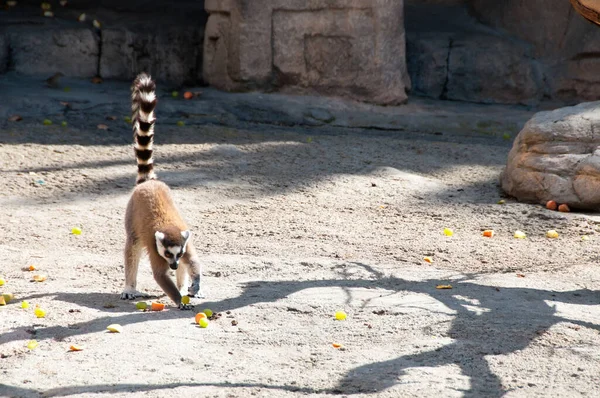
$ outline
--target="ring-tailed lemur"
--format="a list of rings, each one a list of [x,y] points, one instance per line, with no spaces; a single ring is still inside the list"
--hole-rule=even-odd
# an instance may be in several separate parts
[[[181,303],[181,289],[188,284],[188,274],[191,279],[188,295],[194,297],[200,297],[200,265],[191,238],[191,233],[176,208],[169,188],[165,183],[158,181],[153,168],[153,144],[155,117],[154,111],[157,101],[155,90],[156,85],[149,75],[141,72],[134,81],[132,87],[132,118],[134,141],[134,148],[138,169],[136,185],[132,193],[126,210],[125,223],[127,238],[124,254],[125,260],[125,287],[121,295],[122,300],[146,296],[136,290],[138,264],[144,247],[148,253],[154,278],[163,291],[182,309],[189,309],[193,307]],[[168,274],[169,269],[176,270],[176,286]]]

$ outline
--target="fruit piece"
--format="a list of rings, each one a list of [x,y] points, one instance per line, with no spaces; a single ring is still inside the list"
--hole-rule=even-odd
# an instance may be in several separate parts
[[[38,282],[42,282],[46,280],[47,278],[46,276],[42,275],[34,275],[32,278],[33,281]]]
[[[205,313],[208,318],[209,318],[213,315],[213,311],[212,310],[207,308],[208,309],[205,309],[201,312]]]
[[[171,95],[173,96],[171,97],[178,97],[179,94],[178,91],[172,91]]]
[[[433,261],[432,257],[426,256],[425,258],[424,256],[424,261],[428,263],[433,263]]]
[[[125,122],[131,124],[132,122],[132,121],[131,117],[127,116],[125,116],[124,119]]]
[[[3,293],[2,296],[7,304],[14,299],[14,294],[10,293]]]
[[[3,286],[6,282],[4,278],[0,278],[0,286]]]
[[[66,121],[62,121],[61,124],[62,127],[67,127],[68,123]]]
[[[3,296],[0,296],[0,306],[2,306],[6,305],[6,304],[5,300]]]
[[[492,230],[484,230],[482,234],[485,237],[490,237],[490,238],[494,236],[494,231]]]
[[[556,202],[553,200],[549,200],[546,204],[546,208],[550,210],[556,210],[558,206]]]
[[[198,323],[202,319],[206,319],[207,317],[205,313],[204,312],[200,312],[195,315],[195,322]]]
[[[502,205],[506,203],[507,202],[503,199],[500,200],[496,203]]]
[[[514,234],[514,238],[520,239],[524,239],[526,238],[526,234],[521,231],[517,230]]]
[[[436,289],[452,289],[452,286],[450,285],[438,285],[437,284]]]
[[[26,345],[29,350],[32,350],[38,347],[39,343],[35,340],[32,340],[28,342],[27,345]]]
[[[86,15],[87,14],[83,13],[78,17],[78,21],[80,22],[84,22],[86,19]]]
[[[335,348],[342,348],[343,346],[342,344],[336,343],[332,343],[332,346]]]
[[[12,7],[16,6],[17,5],[17,1],[11,0],[10,0],[6,2],[7,6]]]
[[[189,304],[190,302],[190,297],[186,295],[187,296],[182,296],[181,303],[185,304]]]
[[[180,127],[185,126],[185,122],[183,121],[178,121],[177,120],[176,125]]]
[[[97,127],[97,129],[103,130],[107,130],[110,128],[105,124],[98,124]]]
[[[341,321],[346,319],[347,318],[347,314],[343,311],[337,311],[335,314],[335,319]]]
[[[164,310],[165,306],[165,304],[164,303],[156,302],[152,302],[151,305],[151,310],[154,311],[160,311]]]
[[[554,230],[550,230],[546,232],[546,237],[551,238],[558,238],[559,236],[558,232]]]
[[[446,228],[445,227],[443,231],[444,235],[449,236],[453,236],[453,232],[452,229]]]
[[[188,91],[186,91],[183,96],[184,96],[184,98],[188,100],[193,98],[194,94]]]
[[[38,307],[34,309],[34,315],[38,318],[44,318],[46,315],[46,311]]]
[[[209,321],[207,318],[200,318],[198,322],[198,325],[202,328],[207,328],[210,322]]]
[[[51,4],[47,2],[42,2],[41,4],[41,8],[44,10],[50,10],[51,8]]]
[[[69,348],[70,351],[81,351],[84,349],[80,346],[76,345],[71,345]]]
[[[107,330],[112,333],[121,333],[123,329],[121,325],[117,324],[112,324],[108,326],[107,325]]]
[[[76,227],[74,227],[73,229],[72,227],[71,233],[74,235],[81,235],[82,231],[80,228]]]
[[[43,121],[43,125],[51,125],[52,123],[52,121],[48,119],[46,119]]]
[[[95,84],[99,84],[103,83],[103,79],[99,76],[94,76],[91,80],[92,83]]]
[[[101,25],[99,21],[94,19],[93,22],[93,26],[98,29],[102,28],[101,27]]]
[[[44,11],[43,15],[46,17],[54,17],[54,13],[51,11]]]
[[[588,239],[590,238],[586,235],[582,235],[584,236],[581,236],[581,240],[584,241],[590,240]]]
[[[511,134],[507,133],[504,133],[503,136],[502,136],[504,140],[510,140],[512,138]]]
[[[143,302],[140,302],[136,303],[136,308],[142,310],[148,309],[147,308],[147,303],[142,301]]]
[[[558,211],[561,212],[570,212],[570,209],[568,205],[566,204],[562,204],[558,206]]]
[[[26,301],[22,301],[21,306],[21,308],[25,309],[29,308],[30,304]]]
[[[37,268],[33,265],[30,265],[28,268],[29,271],[35,271],[36,269]]]

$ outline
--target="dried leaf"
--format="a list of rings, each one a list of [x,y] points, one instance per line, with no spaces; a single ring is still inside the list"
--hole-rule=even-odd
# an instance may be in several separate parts
[[[33,281],[38,282],[44,282],[47,278],[46,276],[42,275],[34,275],[32,278]]]
[[[10,116],[8,120],[11,122],[15,122],[23,120],[21,119],[23,118],[19,115],[12,115],[14,116]]]
[[[94,76],[91,80],[91,82],[95,84],[99,84],[103,83],[103,79],[99,76]]]
[[[103,124],[99,124],[97,127],[98,129],[103,130],[107,130],[110,128],[107,125]]]
[[[110,116],[106,116],[106,119],[109,120],[113,121],[117,119],[117,117],[112,115]]]
[[[520,278],[525,278],[525,275],[521,273],[517,273],[516,276]]]

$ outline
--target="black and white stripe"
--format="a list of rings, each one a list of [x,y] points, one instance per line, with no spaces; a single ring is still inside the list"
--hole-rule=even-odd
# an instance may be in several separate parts
[[[138,167],[138,174],[136,184],[157,178],[153,169],[153,142],[155,118],[154,110],[157,102],[157,98],[155,93],[156,87],[155,83],[147,73],[141,73],[136,77],[131,88],[132,94],[132,118],[134,141],[134,149]]]

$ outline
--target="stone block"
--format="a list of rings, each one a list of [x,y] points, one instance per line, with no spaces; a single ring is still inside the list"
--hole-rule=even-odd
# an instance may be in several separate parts
[[[590,102],[571,107],[562,108],[552,111],[539,112],[528,122],[516,138],[508,157],[507,165],[500,176],[502,188],[510,195],[520,200],[543,204],[550,200],[554,200],[559,203],[566,203],[573,208],[600,210],[600,133],[600,102]]]
[[[406,69],[402,1],[382,0],[275,0],[267,3],[250,0],[233,0],[225,1],[207,0],[204,5],[209,14],[204,43],[204,77],[209,84],[225,90],[271,89],[342,96],[379,104],[399,104],[407,101],[406,90],[411,84]]]
[[[159,81],[166,81],[178,85],[186,83],[193,84],[201,78],[203,32],[200,28],[187,26],[179,27],[173,27],[148,30],[131,30],[127,28],[109,28],[104,30],[102,36],[102,55],[100,63],[100,73],[103,78],[110,78],[126,80],[131,80],[141,71],[146,71]]]
[[[90,29],[86,28],[69,28],[57,29],[50,27],[11,26],[6,32],[8,36],[11,49],[11,66],[16,72],[27,75],[33,75],[48,76],[55,72],[62,72],[65,76],[80,77],[91,77],[97,75],[99,52],[99,36]]]

